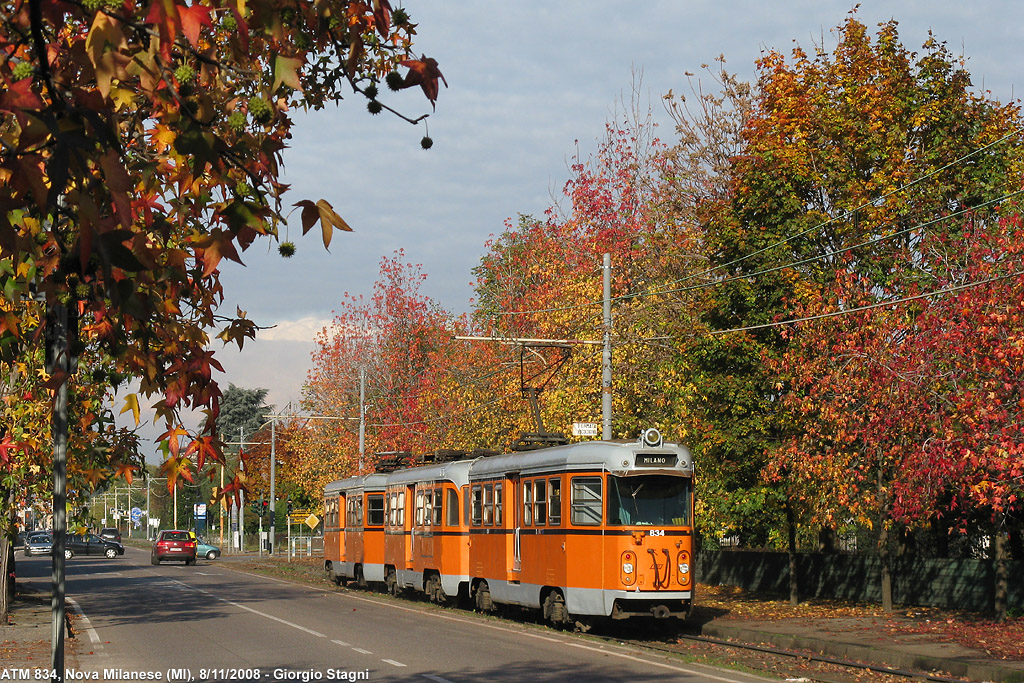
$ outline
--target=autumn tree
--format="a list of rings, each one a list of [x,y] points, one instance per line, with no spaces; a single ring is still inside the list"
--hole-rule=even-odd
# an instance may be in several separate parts
[[[347,294],[336,311],[333,324],[317,334],[311,369],[303,389],[302,410],[325,419],[311,418],[304,428],[293,430],[289,446],[296,454],[290,472],[296,484],[317,500],[326,483],[372,466],[370,455],[378,451],[407,452],[420,455],[438,449],[444,440],[440,427],[440,416],[451,412],[447,397],[439,390],[440,377],[457,358],[452,337],[457,330],[454,318],[419,290],[426,277],[417,266],[407,263],[402,252],[381,260],[380,274],[369,299]],[[361,405],[364,410],[366,459],[360,461],[358,428]]]
[[[574,159],[561,199],[540,219],[524,216],[491,241],[475,273],[479,300],[474,316],[476,327],[498,337],[601,341],[602,337],[602,257],[607,252],[611,257],[613,306],[613,432],[617,437],[636,436],[644,427],[657,426],[673,439],[687,438],[687,423],[681,402],[673,400],[682,384],[678,376],[664,372],[665,361],[674,355],[674,337],[693,323],[688,296],[674,285],[682,273],[691,271],[679,261],[695,265],[696,246],[689,225],[671,220],[673,200],[668,194],[666,155],[649,112],[633,102],[623,114],[610,121],[594,155]],[[542,404],[545,424],[553,431],[567,432],[574,421],[601,422],[601,346],[573,346],[570,359],[556,374],[546,389]],[[651,381],[657,381],[660,390],[651,391]]]
[[[758,78],[736,152],[721,169],[724,179],[709,184],[712,199],[700,217],[715,281],[708,288],[701,318],[711,331],[742,330],[705,337],[688,349],[686,359],[694,368],[694,406],[699,416],[699,459],[718,463],[715,497],[727,502],[721,519],[733,519],[747,543],[764,544],[784,521],[764,513],[783,510],[786,494],[760,476],[782,442],[805,427],[783,408],[788,383],[773,370],[792,343],[773,325],[829,286],[840,266],[863,279],[871,296],[900,296],[914,286],[933,281],[918,252],[921,235],[926,230],[955,230],[958,222],[931,222],[944,215],[989,209],[1019,187],[1020,140],[1010,134],[1020,125],[1017,109],[972,92],[969,75],[938,40],[930,36],[920,55],[907,51],[900,42],[895,21],[883,23],[873,39],[853,14],[836,32],[838,43],[834,51],[794,49],[790,61],[773,49],[758,62]],[[842,309],[849,302],[833,299],[828,304]],[[721,134],[726,144],[735,142],[735,135]]]
[[[222,341],[240,344],[257,330],[241,311],[226,317],[217,311],[223,294],[218,268],[223,258],[240,262],[240,254],[259,237],[274,236],[283,217],[285,186],[279,181],[284,150],[293,124],[290,110],[316,108],[341,99],[348,88],[364,97],[370,115],[388,108],[384,90],[419,86],[433,104],[441,74],[434,59],[412,57],[414,26],[404,9],[392,10],[388,0],[280,3],[275,0],[257,0],[240,5],[212,0],[184,5],[171,2],[75,3],[19,0],[3,6],[0,114],[0,262],[0,281],[7,301],[43,296],[48,306],[67,305],[78,314],[80,337],[95,340],[116,363],[118,372],[139,379],[141,395],[155,397],[156,416],[167,424],[172,483],[187,451],[201,462],[220,453],[214,428],[220,394],[212,371],[221,369],[209,347],[211,330]],[[327,246],[335,229],[350,229],[325,200],[298,202],[304,232],[319,224]],[[0,321],[0,347],[6,360],[17,358],[32,338],[27,320],[10,313]],[[183,408],[203,410],[207,418],[196,433],[180,428],[178,411]],[[138,400],[132,396],[126,405],[137,413]]]

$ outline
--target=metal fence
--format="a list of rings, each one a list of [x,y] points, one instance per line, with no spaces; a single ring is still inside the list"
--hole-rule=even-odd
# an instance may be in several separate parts
[[[994,561],[979,559],[924,559],[907,557],[892,560],[893,600],[895,604],[907,606],[925,606],[990,613],[994,609],[995,589]],[[798,581],[801,598],[843,599],[871,603],[881,603],[881,565],[878,556],[862,555],[802,553],[797,556]],[[714,585],[732,585],[755,593],[789,595],[789,562],[787,553],[738,550],[702,550],[698,556],[697,575],[699,582]],[[1007,562],[1009,580],[1007,604],[1011,613],[1024,613],[1024,560]]]

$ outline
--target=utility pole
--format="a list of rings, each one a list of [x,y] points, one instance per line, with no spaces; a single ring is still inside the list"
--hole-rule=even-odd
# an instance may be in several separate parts
[[[603,324],[604,328],[603,341],[602,367],[602,439],[609,442],[612,438],[612,350],[611,346],[612,326],[611,301],[611,254],[606,252],[603,256]]]
[[[359,400],[360,406],[358,440],[359,453],[358,468],[358,473],[361,474],[363,470],[365,459],[365,367],[360,365],[359,381],[360,379],[360,396]]]

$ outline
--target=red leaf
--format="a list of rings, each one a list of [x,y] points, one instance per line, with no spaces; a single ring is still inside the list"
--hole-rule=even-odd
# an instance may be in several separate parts
[[[43,108],[44,104],[41,98],[31,90],[32,78],[28,77],[11,84],[7,90],[0,95],[0,110],[17,113],[23,110],[38,110]]]
[[[407,88],[418,84],[432,104],[436,102],[439,88],[438,83],[438,78],[448,87],[446,80],[441,72],[435,59],[422,55],[420,60],[404,60],[399,64],[410,69],[409,73],[405,76],[400,88]]]
[[[202,26],[212,29],[212,22],[210,16],[211,8],[203,5],[194,5],[190,7],[180,6],[177,7],[181,23],[182,31],[192,45],[198,48],[198,42],[200,30]]]

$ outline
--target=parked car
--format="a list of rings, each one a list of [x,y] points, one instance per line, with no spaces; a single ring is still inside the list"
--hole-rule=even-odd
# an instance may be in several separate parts
[[[164,560],[183,560],[186,565],[195,565],[197,554],[197,543],[190,531],[176,530],[161,530],[158,535],[152,549],[151,558],[151,564],[158,565]]]
[[[94,534],[74,534],[66,536],[64,555],[66,559],[70,559],[76,555],[104,555],[108,560],[124,554],[124,548],[121,543],[104,538]]]
[[[43,531],[30,532],[26,537],[24,551],[24,556],[43,555],[48,555],[52,553],[52,549],[53,541],[50,533]]]
[[[213,560],[220,556],[222,550],[217,546],[207,543],[201,538],[197,538],[197,557],[203,557],[209,560]]]
[[[121,543],[122,541],[121,534],[117,528],[104,528],[100,530],[99,535],[103,538]]]

